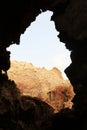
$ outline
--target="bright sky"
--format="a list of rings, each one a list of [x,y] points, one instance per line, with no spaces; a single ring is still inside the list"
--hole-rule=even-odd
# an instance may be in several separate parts
[[[53,21],[50,21],[51,17],[53,13],[51,11],[47,11],[43,13],[41,13],[38,17],[37,15],[36,21],[32,23],[30,27],[26,29],[25,33],[21,35],[20,40],[20,45],[16,45],[16,44],[9,47],[8,50],[12,51],[11,52],[11,60],[23,61],[31,63],[36,66],[39,67],[44,67],[48,69],[50,69],[54,67],[58,67],[63,74],[64,77],[66,77],[63,71],[71,62],[70,57],[70,52],[66,49],[64,44],[59,42],[58,36],[57,38],[58,33],[55,28],[55,25]]]

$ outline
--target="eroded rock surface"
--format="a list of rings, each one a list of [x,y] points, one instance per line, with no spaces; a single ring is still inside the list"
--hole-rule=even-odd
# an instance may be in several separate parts
[[[43,124],[43,122],[48,121],[49,118],[53,115],[54,111],[54,109],[46,103],[37,98],[35,98],[28,96],[22,96],[19,89],[17,88],[15,83],[14,82],[14,81],[8,79],[8,77],[4,74],[1,76],[0,74],[0,129],[3,130],[35,130],[40,130],[45,127],[41,124]]]
[[[83,130],[87,129],[87,115],[87,111],[86,113],[87,107],[86,95],[87,90],[86,85],[87,87],[87,57],[86,59],[87,51],[87,4],[87,0],[41,0],[43,1],[37,0],[38,1],[32,0],[19,0],[7,1],[3,0],[0,4],[0,50],[2,50],[12,44],[15,43],[19,44],[20,39],[20,35],[25,32],[26,27],[28,27],[32,21],[34,21],[36,16],[43,11],[50,10],[54,13],[52,17],[52,20],[54,20],[56,28],[59,32],[59,35],[60,41],[64,42],[66,46],[70,51],[71,49],[71,56],[72,62],[71,64],[65,71],[71,82],[73,84],[76,95],[73,101],[75,104],[73,108],[75,113],[69,112],[76,115],[74,119],[73,117],[66,117],[66,110],[64,115],[64,112],[62,112],[62,116],[60,113],[60,118],[62,118],[63,124],[66,118],[67,118],[66,123],[67,123],[69,119],[73,122],[73,129],[79,129]],[[4,60],[3,65],[6,69],[5,69],[7,72],[8,68],[8,64],[6,60],[7,55],[4,55]],[[70,129],[69,125],[65,125],[65,127],[60,126],[60,129],[65,129],[63,128]],[[74,122],[78,121],[82,123],[77,124]],[[4,51],[0,51],[1,53],[0,55],[4,53]],[[0,71],[4,70],[1,67]],[[57,115],[57,120],[58,119],[59,115]],[[78,120],[77,116],[78,117],[80,118]],[[0,58],[1,64],[2,62]]]
[[[34,97],[37,97],[51,105],[56,111],[58,111],[65,107],[73,108],[72,107],[72,102],[71,102],[74,96],[74,94],[72,86],[69,81],[70,80],[66,80],[62,77],[62,73],[56,67],[50,70],[48,70],[45,68],[43,68],[35,67],[33,64],[24,62],[11,61],[11,67],[8,72],[8,75],[10,79],[14,80],[17,85],[17,86],[20,90],[22,94],[22,95],[26,95]]]

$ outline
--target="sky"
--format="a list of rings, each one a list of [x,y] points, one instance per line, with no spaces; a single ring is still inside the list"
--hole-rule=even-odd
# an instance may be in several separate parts
[[[50,20],[52,15],[53,15],[53,12],[49,11],[45,11],[47,12],[42,13],[38,16],[37,16],[35,21],[31,23],[31,24],[26,30],[20,37],[20,45],[16,45],[16,44],[10,46],[10,47],[7,49],[11,51],[11,60],[22,61],[32,63],[34,66],[39,67],[44,67],[48,69],[52,69],[53,67],[57,67],[62,73],[63,77],[67,79],[66,75],[64,73],[65,68],[68,67],[71,62],[70,57],[70,53],[66,48],[64,44],[60,42],[57,36],[60,33],[56,31],[54,22]]]

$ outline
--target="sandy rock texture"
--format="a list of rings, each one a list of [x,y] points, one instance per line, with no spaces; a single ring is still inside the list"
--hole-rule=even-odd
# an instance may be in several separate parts
[[[48,70],[44,68],[35,67],[34,65],[30,63],[22,62],[12,61],[11,63],[11,67],[9,71],[8,72],[9,78],[15,81],[15,82],[23,95],[35,97],[37,97],[44,101],[48,103],[57,111],[58,111],[64,107],[70,107],[70,109],[72,105],[71,101],[74,95],[73,89],[69,81],[63,79],[62,74],[58,68],[54,67],[53,69],[49,70]]]

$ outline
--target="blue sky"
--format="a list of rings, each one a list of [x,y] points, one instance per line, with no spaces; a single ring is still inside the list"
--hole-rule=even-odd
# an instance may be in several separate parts
[[[51,69],[53,67],[58,67],[62,72],[65,78],[65,76],[63,72],[65,68],[69,65],[71,61],[70,58],[70,52],[66,49],[64,44],[59,42],[58,36],[57,38],[58,33],[55,28],[55,25],[53,21],[50,21],[50,19],[53,13],[50,11],[46,11],[48,12],[45,12],[36,17],[36,21],[32,22],[30,27],[26,29],[25,33],[21,35],[20,40],[20,45],[16,45],[16,44],[9,47],[8,50],[12,51],[11,52],[11,60],[23,61],[31,63],[36,66],[39,67],[44,67],[48,69]]]

